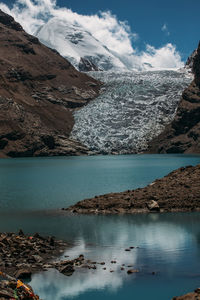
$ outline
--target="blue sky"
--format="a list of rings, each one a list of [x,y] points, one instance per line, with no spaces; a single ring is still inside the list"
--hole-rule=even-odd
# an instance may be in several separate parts
[[[123,21],[127,21],[131,28],[131,31],[138,34],[138,39],[133,41],[134,47],[142,51],[147,43],[157,48],[169,43],[176,45],[177,49],[181,55],[182,59],[186,60],[188,56],[197,46],[200,36],[200,19],[199,15],[200,11],[200,0],[169,0],[165,1],[161,0],[105,0],[98,1],[92,0],[58,0],[56,5],[67,7],[80,14],[89,15],[95,14],[99,11],[111,11],[112,14],[116,15],[118,20]],[[2,2],[10,6],[16,1],[10,0],[2,0]]]
[[[155,47],[159,47],[169,42],[176,45],[181,55],[185,59],[197,46],[198,42],[200,39],[200,0],[122,0],[103,0],[99,1],[91,0],[68,0],[66,1],[60,0],[56,2],[61,6],[65,6],[67,3],[67,7],[72,9],[72,10],[82,14],[93,14],[100,10],[109,10],[116,15],[120,21],[127,20],[133,32],[138,33],[139,37],[136,45],[140,48],[144,48],[146,42],[147,43]],[[169,35],[161,30],[161,29],[164,24],[166,24],[169,32]]]

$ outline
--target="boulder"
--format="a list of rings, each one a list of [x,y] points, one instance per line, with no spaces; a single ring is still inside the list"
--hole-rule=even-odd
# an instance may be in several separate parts
[[[73,273],[75,271],[73,266],[69,264],[69,265],[64,266],[60,268],[59,267],[59,272],[67,276],[71,276]]]
[[[158,205],[157,201],[153,200],[149,200],[151,201],[146,202],[146,205],[149,210],[155,212],[153,211],[159,212],[160,210],[159,203]]]

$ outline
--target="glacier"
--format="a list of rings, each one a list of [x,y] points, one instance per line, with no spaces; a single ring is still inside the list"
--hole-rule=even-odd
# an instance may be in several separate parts
[[[162,131],[166,125],[171,122],[174,117],[179,100],[184,89],[188,86],[192,79],[192,75],[184,71],[167,71],[129,72],[90,72],[90,75],[104,82],[105,83],[102,89],[101,95],[84,107],[74,113],[75,124],[70,137],[81,142],[85,145],[92,151],[96,153],[109,154],[113,154],[140,153],[147,149],[148,142]]]

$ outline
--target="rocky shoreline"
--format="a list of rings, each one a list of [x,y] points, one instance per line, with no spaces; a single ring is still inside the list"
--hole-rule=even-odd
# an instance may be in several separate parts
[[[195,291],[191,293],[189,293],[185,295],[177,297],[173,297],[172,300],[200,300],[200,288],[196,288],[198,289],[195,289]]]
[[[40,299],[39,296],[35,295],[33,290],[30,285],[23,283],[23,280],[30,281],[32,274],[54,268],[64,275],[71,276],[75,271],[83,269],[94,270],[101,268],[103,270],[112,273],[118,270],[114,267],[119,267],[120,272],[126,272],[128,277],[130,275],[140,273],[142,271],[132,266],[134,265],[119,264],[117,260],[112,260],[109,262],[100,261],[100,262],[90,260],[85,258],[83,254],[80,254],[77,258],[71,259],[66,255],[64,260],[59,259],[59,256],[64,253],[64,249],[71,246],[65,242],[59,240],[55,240],[54,237],[42,237],[37,233],[32,236],[25,235],[21,229],[18,234],[12,233],[0,233],[0,300],[13,299],[27,300],[31,298],[34,300]],[[200,299],[200,289],[196,289],[193,293],[178,297],[175,297],[171,300],[187,300]],[[131,252],[140,247],[130,246],[121,251]],[[157,273],[152,271],[151,275],[155,275]]]
[[[25,235],[21,229],[18,234],[12,233],[0,233],[0,270],[5,273],[12,276],[14,275],[16,279],[29,279],[33,273],[46,269],[46,265],[50,260],[54,259],[63,253],[66,248],[70,245],[60,240],[55,240],[54,237],[43,237],[36,233],[32,236]]]
[[[35,295],[30,285],[24,284],[22,280],[30,281],[32,274],[54,268],[64,275],[70,276],[77,270],[83,269],[94,270],[100,268],[111,273],[115,272],[114,268],[110,267],[118,263],[116,260],[112,260],[108,265],[103,261],[99,262],[86,259],[82,253],[77,258],[71,259],[66,255],[64,260],[59,259],[59,257],[70,245],[65,242],[59,240],[55,240],[54,237],[42,237],[37,233],[32,236],[25,235],[21,229],[18,233],[0,233],[0,300],[11,299],[19,299],[23,300],[34,299],[40,299],[39,296]],[[139,273],[139,269],[134,269],[132,265],[128,265],[122,264],[119,269],[129,275]],[[124,251],[131,251],[137,247],[130,246],[129,248],[124,249]],[[153,276],[156,272],[152,272]]]
[[[200,165],[194,166],[190,166],[179,168],[161,179],[158,179],[144,188],[140,188],[119,193],[112,193],[104,195],[96,196],[94,198],[81,201],[74,205],[67,208],[62,209],[72,213],[85,214],[120,214],[129,213],[127,214],[136,213],[161,212],[191,211],[200,211],[200,192],[199,188],[200,170]]]
[[[104,266],[105,270],[105,262],[98,262],[86,259],[82,253],[76,258],[70,260],[68,255],[63,257],[67,258],[63,260],[59,259],[66,249],[70,247],[71,245],[63,241],[54,239],[54,237],[44,237],[36,233],[32,236],[25,235],[21,229],[18,233],[0,233],[0,277],[2,272],[8,276],[13,276],[17,279],[27,280],[31,279],[31,275],[40,271],[46,271],[49,269],[54,268],[64,275],[71,276],[77,268],[97,269],[97,265]],[[123,250],[126,251],[131,251],[139,247],[131,246]],[[130,269],[131,265],[127,271],[128,275],[135,272]],[[114,260],[110,264],[115,264],[118,262]]]

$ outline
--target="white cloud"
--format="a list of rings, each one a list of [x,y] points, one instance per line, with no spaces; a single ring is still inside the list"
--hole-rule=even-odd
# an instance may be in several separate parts
[[[92,15],[81,15],[67,8],[61,8],[56,5],[56,0],[17,0],[10,10],[4,3],[0,3],[0,9],[12,15],[23,27],[27,32],[34,35],[41,26],[51,19],[56,18],[62,22],[68,22],[80,26],[86,30],[102,43],[113,53],[131,68],[142,69],[147,69],[149,68],[147,64],[150,64],[153,69],[176,68],[182,67],[183,63],[181,62],[181,58],[176,49],[172,44],[168,44],[158,49],[157,49],[152,46],[148,45],[145,52],[139,53],[133,48],[133,44],[139,37],[137,33],[131,32],[131,28],[126,21],[119,21],[115,15],[108,11]],[[162,27],[162,31],[168,34],[169,33],[166,23]],[[63,43],[58,44],[60,45],[55,45],[55,48],[62,49]]]
[[[170,43],[168,43],[168,44],[158,49],[156,49],[152,46],[148,45],[146,47],[146,52],[143,52],[141,56],[141,64],[149,64],[155,68],[156,69],[176,69],[182,67],[183,67],[183,63],[181,62],[181,58],[179,54],[176,50],[176,47]],[[148,67],[147,65],[147,69],[149,69]]]
[[[161,27],[161,29],[168,37],[170,34],[170,32],[169,32],[167,24],[166,23],[162,25],[164,26]]]

